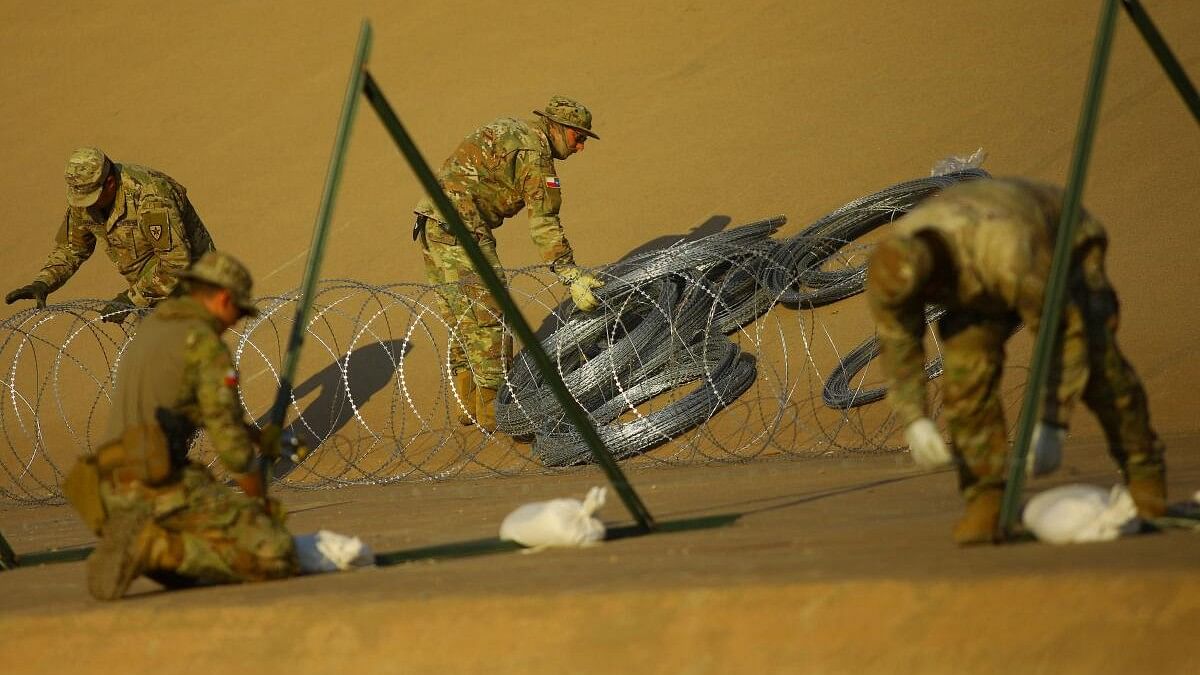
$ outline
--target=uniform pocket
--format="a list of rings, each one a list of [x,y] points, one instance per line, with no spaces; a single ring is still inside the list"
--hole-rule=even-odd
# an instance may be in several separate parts
[[[457,238],[452,234],[442,229],[442,225],[432,219],[428,219],[425,228],[425,235],[428,242],[436,243],[443,246],[458,246]]]

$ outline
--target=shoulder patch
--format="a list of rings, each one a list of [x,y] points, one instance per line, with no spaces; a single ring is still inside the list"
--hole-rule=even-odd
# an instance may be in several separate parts
[[[170,249],[172,245],[171,224],[171,213],[165,204],[155,204],[149,208],[144,207],[139,211],[140,229],[143,237],[155,248],[161,251]]]
[[[226,387],[231,388],[236,388],[238,384],[239,380],[237,372],[232,367],[225,372],[223,378],[223,382]]]
[[[142,213],[141,217],[143,228],[148,237],[156,243],[161,243],[169,228],[169,216],[166,210],[149,210]]]
[[[561,186],[560,179],[556,176],[546,176],[545,181],[546,187],[550,188],[559,189]]]

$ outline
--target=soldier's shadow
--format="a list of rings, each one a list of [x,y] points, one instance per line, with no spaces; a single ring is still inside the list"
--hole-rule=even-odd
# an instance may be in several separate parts
[[[284,429],[294,435],[310,449],[316,449],[323,441],[332,437],[354,419],[356,408],[360,409],[392,380],[401,357],[408,354],[412,347],[406,339],[394,339],[363,345],[335,361],[294,388],[294,398],[299,400],[317,391],[317,397]],[[294,463],[284,457],[274,466],[273,473],[277,476],[284,476],[296,467]],[[255,421],[260,427],[267,422],[269,412]]]
[[[692,241],[721,232],[732,222],[731,217],[724,215],[714,215],[694,227],[687,233],[663,235],[650,240],[630,250],[607,268],[608,273],[618,273],[629,268],[630,260],[645,254],[664,250],[679,243]],[[545,318],[535,332],[539,341],[544,340],[562,325],[574,310],[574,305],[568,294]]]

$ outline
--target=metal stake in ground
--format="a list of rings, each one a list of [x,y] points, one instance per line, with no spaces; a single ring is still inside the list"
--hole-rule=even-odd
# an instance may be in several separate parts
[[[370,22],[364,18],[361,28],[325,181],[323,193],[315,223],[295,317],[289,338],[284,364],[281,371],[279,388],[269,416],[269,422],[282,428],[288,405],[292,397],[293,384],[321,264],[349,137],[358,102],[358,96],[370,48],[372,32]],[[271,463],[265,460],[261,466],[264,497],[271,479]]]
[[[1051,269],[1044,296],[1040,330],[1036,343],[1013,448],[1009,458],[1007,479],[1001,507],[1000,530],[1004,538],[1011,538],[1020,510],[1020,500],[1024,482],[1026,459],[1033,427],[1040,410],[1051,362],[1060,345],[1060,330],[1071,245],[1079,216],[1081,200],[1113,34],[1117,0],[1106,0],[1101,12],[1099,26],[1067,183]]]
[[[1200,123],[1200,95],[1148,15],[1138,0],[1123,0],[1123,6],[1181,96],[1197,122]]]

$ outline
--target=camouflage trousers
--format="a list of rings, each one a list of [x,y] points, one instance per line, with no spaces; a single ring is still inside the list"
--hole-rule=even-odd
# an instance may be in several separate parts
[[[458,244],[453,235],[442,230],[436,221],[429,219],[421,240],[427,282],[437,286],[439,310],[449,330],[447,359],[452,374],[470,369],[476,386],[498,390],[511,361],[513,348],[511,337],[505,330],[502,310],[483,284],[463,247]],[[477,241],[494,272],[504,282],[505,273],[497,257],[494,238],[478,236]]]
[[[1118,301],[1103,269],[1104,246],[1100,244],[1080,250],[1074,256],[1060,337],[1051,367],[1040,420],[1066,428],[1075,403],[1081,398],[1103,427],[1111,455],[1127,479],[1157,477],[1165,472],[1164,447],[1150,424],[1147,395],[1136,373],[1117,347]],[[1016,315],[988,315],[960,309],[948,312],[939,322],[944,368],[943,412],[958,463],[960,489],[968,499],[982,489],[1003,486],[1009,446],[999,387],[1005,358],[1004,344],[1018,323]]]
[[[169,586],[257,581],[292,576],[299,572],[292,537],[281,522],[266,512],[261,501],[236,492],[217,481],[207,469],[199,465],[190,464],[183,469],[179,482],[150,488],[139,482],[125,484],[101,483],[101,496],[108,513],[131,508],[148,508],[153,512],[148,558],[145,562],[146,575]]]

